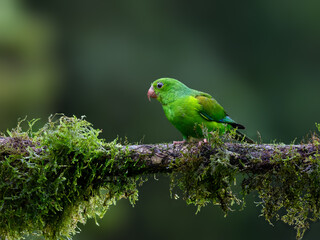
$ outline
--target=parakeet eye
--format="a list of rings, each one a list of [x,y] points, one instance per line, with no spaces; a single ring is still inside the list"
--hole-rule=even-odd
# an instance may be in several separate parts
[[[157,83],[157,88],[159,88],[159,89],[163,87],[163,83],[162,82],[158,82],[160,83]]]

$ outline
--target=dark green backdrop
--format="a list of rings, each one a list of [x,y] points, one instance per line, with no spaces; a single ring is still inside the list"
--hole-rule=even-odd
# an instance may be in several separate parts
[[[315,122],[320,122],[320,67],[320,2],[291,0],[269,1],[230,1],[116,0],[85,0],[57,0],[53,1],[31,0],[27,1],[4,0],[0,3],[0,106],[1,112],[0,127],[1,131],[14,127],[18,118],[26,115],[30,118],[40,117],[45,121],[49,114],[58,112],[77,116],[86,115],[88,120],[97,128],[103,129],[102,137],[111,140],[117,137],[127,137],[130,142],[142,141],[146,143],[169,142],[182,139],[179,133],[165,118],[160,105],[155,101],[149,103],[146,94],[151,82],[160,77],[175,77],[189,86],[212,94],[235,120],[247,126],[246,134],[257,140],[257,130],[261,134],[263,142],[278,141],[289,143],[294,140],[298,142],[315,129]],[[278,221],[273,228],[262,218],[258,217],[260,209],[253,206],[258,196],[250,195],[245,210],[232,212],[225,219],[218,206],[208,206],[195,216],[196,209],[192,206],[187,206],[183,200],[174,200],[169,197],[168,178],[161,176],[150,176],[148,182],[141,187],[140,199],[133,209],[125,199],[110,209],[97,227],[91,219],[86,226],[80,226],[83,232],[74,239],[111,239],[116,240],[129,239],[262,239],[294,239],[294,230]],[[311,230],[306,233],[304,240],[319,239],[319,224],[311,224]]]

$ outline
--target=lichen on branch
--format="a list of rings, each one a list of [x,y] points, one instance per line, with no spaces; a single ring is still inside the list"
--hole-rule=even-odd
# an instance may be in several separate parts
[[[170,189],[173,196],[179,195],[189,204],[194,204],[198,209],[210,203],[221,206],[226,215],[235,203],[244,205],[244,196],[254,191],[258,192],[262,214],[270,223],[274,220],[281,220],[295,227],[297,231],[297,239],[301,239],[310,222],[318,220],[320,216],[320,203],[319,138],[314,135],[309,143],[297,145],[255,144],[239,143],[222,141],[221,137],[215,135],[208,144],[176,144],[132,145],[118,141],[106,142],[99,137],[100,130],[95,129],[83,118],[61,116],[60,118],[50,117],[47,123],[37,131],[32,130],[36,120],[29,121],[26,131],[22,130],[20,122],[15,129],[0,137],[0,239],[20,239],[26,235],[34,234],[41,235],[50,240],[60,239],[74,235],[79,223],[85,223],[88,218],[103,217],[111,204],[122,198],[127,198],[133,205],[138,198],[138,186],[147,180],[148,173],[166,173],[171,179]],[[237,192],[234,188],[236,177],[242,175],[241,192]]]

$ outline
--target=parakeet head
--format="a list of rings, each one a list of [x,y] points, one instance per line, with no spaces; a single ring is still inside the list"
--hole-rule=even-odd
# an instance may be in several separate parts
[[[160,78],[152,83],[151,86],[148,91],[148,97],[150,101],[151,99],[152,98],[156,98],[159,102],[163,104],[167,104],[175,100],[176,98],[189,93],[190,89],[185,85],[179,81],[175,79],[171,78]]]

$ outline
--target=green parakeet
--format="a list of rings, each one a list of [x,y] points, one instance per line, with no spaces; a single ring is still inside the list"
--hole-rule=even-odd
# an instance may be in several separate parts
[[[222,106],[210,95],[206,93],[189,88],[186,85],[175,79],[169,78],[160,78],[152,83],[148,91],[148,98],[155,98],[162,104],[164,112],[169,121],[182,133],[185,142],[191,138],[201,139],[205,138],[204,133],[205,128],[208,132],[217,131],[222,134],[234,128],[241,129],[246,128],[242,125],[237,123],[229,117]],[[241,133],[237,131],[238,139],[243,139],[250,143],[254,143],[251,139],[245,136]]]

